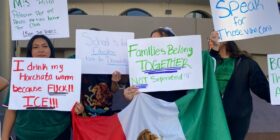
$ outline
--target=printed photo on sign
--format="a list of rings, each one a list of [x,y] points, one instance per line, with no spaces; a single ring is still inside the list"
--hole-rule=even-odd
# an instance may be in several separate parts
[[[12,35],[12,40],[29,40],[33,36],[37,34],[42,34],[47,36],[50,38],[65,38],[69,37],[69,26],[68,11],[67,0],[9,0],[10,12],[10,19]]]
[[[124,74],[128,74],[128,67],[127,46],[127,39],[134,39],[134,33],[126,32],[113,32],[103,31],[83,30],[76,30],[76,58],[82,59],[82,74],[111,74],[116,70]]]
[[[267,57],[268,70],[269,78],[270,94],[271,100],[271,104],[274,105],[280,105],[280,54],[269,54]]]
[[[42,58],[13,58],[12,63],[11,76],[9,105],[9,109],[16,110],[23,110],[32,109],[47,110],[70,111],[75,103],[79,102],[80,98],[81,74],[81,64],[80,60],[66,59]]]
[[[130,85],[137,86],[141,92],[162,91],[180,90],[189,89],[195,89],[202,88],[203,84],[202,75],[202,66],[201,43],[201,36],[197,35],[192,36],[187,36],[173,37],[159,38],[139,39],[129,40],[128,43],[129,70],[130,81]]]
[[[277,0],[210,0],[211,9],[213,17],[214,29],[219,33],[220,41],[238,40],[271,35],[280,34],[280,20],[279,11],[278,7]]]

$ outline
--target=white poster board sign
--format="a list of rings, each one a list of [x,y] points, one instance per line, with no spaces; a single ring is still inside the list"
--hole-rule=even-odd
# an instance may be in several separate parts
[[[44,58],[13,58],[12,61],[10,97],[9,100],[9,109],[16,110],[36,109],[43,110],[49,110],[70,111],[75,103],[80,101],[80,97],[81,75],[81,64],[80,60],[68,59]]]
[[[51,38],[65,38],[69,37],[69,24],[68,13],[67,0],[9,0],[10,12],[10,19],[12,35],[12,40],[29,40],[33,36],[37,34],[43,34]]]
[[[238,40],[264,36],[272,35],[280,33],[280,20],[279,11],[277,3],[277,0],[210,0],[211,9],[212,13],[214,26],[215,30],[219,33],[220,41]]]
[[[105,31],[83,30],[76,30],[76,58],[82,59],[82,73],[87,74],[112,74],[116,69],[123,74],[128,74],[128,67],[127,46],[127,39],[134,39],[134,33],[126,32],[111,32]]]
[[[270,93],[271,103],[273,105],[280,105],[280,54],[269,54],[267,57],[268,70],[269,78]]]
[[[130,84],[138,87],[140,92],[163,91],[179,90],[190,89],[197,89],[203,87],[202,71],[201,36],[197,35],[191,36],[170,37],[160,38],[136,39],[128,41],[129,72],[130,80]]]

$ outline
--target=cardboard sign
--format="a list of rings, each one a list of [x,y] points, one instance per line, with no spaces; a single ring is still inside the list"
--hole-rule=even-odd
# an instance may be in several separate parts
[[[268,70],[269,78],[270,94],[271,100],[271,104],[274,105],[280,105],[280,54],[269,54],[267,57]]]
[[[12,36],[12,40],[29,40],[33,36],[37,34],[42,34],[47,36],[50,38],[64,38],[69,37],[69,22],[68,15],[67,0],[9,0],[10,10],[10,17]]]
[[[49,110],[70,111],[75,103],[79,102],[80,98],[81,74],[81,64],[80,60],[68,59],[42,58],[13,58],[12,61],[11,79],[10,90],[9,109],[16,110],[36,109],[45,110]]]
[[[139,39],[129,40],[128,44],[129,68],[130,84],[138,87],[141,92],[162,91],[180,90],[189,89],[197,89],[203,87],[202,70],[201,40],[201,38],[198,34],[193,36],[170,37],[160,38]]]
[[[89,74],[111,74],[117,70],[123,74],[128,74],[128,68],[127,45],[127,39],[134,39],[134,33],[124,32],[111,32],[103,31],[83,30],[76,30],[76,58],[82,59],[82,73]]]
[[[277,3],[277,0],[210,0],[211,10],[212,11],[214,27],[217,32],[219,32],[220,41],[238,40],[264,36],[272,35],[280,33],[280,20],[279,11]]]

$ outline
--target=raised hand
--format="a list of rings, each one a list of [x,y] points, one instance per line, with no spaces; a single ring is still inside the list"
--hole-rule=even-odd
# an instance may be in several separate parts
[[[114,71],[112,74],[112,81],[115,82],[119,82],[121,79],[121,73],[118,71]]]
[[[84,112],[84,106],[80,103],[76,103],[74,106],[74,110],[77,115],[78,115]]]
[[[214,31],[213,30],[210,34],[209,38],[208,42],[209,41],[208,43],[209,47],[209,49],[213,49],[217,51],[219,50],[220,43],[218,42],[219,38],[219,36],[218,32]]]

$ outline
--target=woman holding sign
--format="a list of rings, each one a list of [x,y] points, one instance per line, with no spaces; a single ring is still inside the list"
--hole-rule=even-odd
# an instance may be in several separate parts
[[[70,139],[71,129],[70,113],[68,112],[51,111],[43,110],[11,110],[7,109],[5,113],[2,136],[2,140],[8,140],[11,133],[12,128],[14,128],[16,135],[16,139],[23,140],[34,140],[38,139],[43,140],[65,140]],[[55,58],[55,50],[52,43],[46,36],[42,35],[35,35],[29,40],[27,47],[27,57],[48,58]],[[4,103],[5,106],[8,106],[9,94]]]
[[[216,59],[217,63],[216,69],[215,73],[223,103],[224,108],[228,124],[229,129],[231,134],[232,140],[244,140],[247,132],[249,128],[250,120],[253,109],[252,101],[252,97],[249,90],[251,90],[258,96],[270,103],[269,85],[268,81],[265,76],[258,64],[253,60],[249,57],[247,53],[240,50],[235,42],[231,41],[219,43],[218,40],[218,32],[212,32],[210,36],[209,45],[210,50],[210,54]]]
[[[168,102],[173,102],[180,98],[181,97],[187,94],[187,90],[178,90],[174,91],[166,91],[150,92],[146,92],[146,94],[148,94],[156,98],[161,99]],[[167,27],[161,27],[152,31],[150,35],[152,38],[165,37],[170,37],[175,36],[175,34],[171,28]],[[124,90],[124,97],[128,100],[132,100],[134,96],[138,94],[139,92],[137,88],[133,86],[131,87],[129,87]]]
[[[188,90],[178,90],[174,91],[168,91],[152,92],[148,92],[146,93],[156,98],[158,98],[169,102],[173,102],[175,101],[181,97],[185,95],[186,95],[187,91]],[[171,37],[175,36],[175,34],[171,28],[167,27],[161,27],[159,28],[158,28],[152,31],[150,35],[152,38],[165,37]]]

